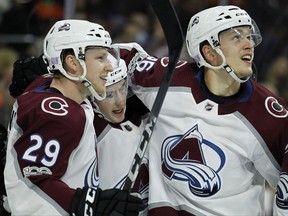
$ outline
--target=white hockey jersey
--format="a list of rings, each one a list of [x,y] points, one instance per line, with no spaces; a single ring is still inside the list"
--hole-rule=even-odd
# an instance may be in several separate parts
[[[216,215],[243,215],[248,216],[264,215],[264,181],[267,180],[272,187],[277,188],[274,205],[274,215],[288,215],[288,173],[288,158],[287,154],[288,134],[288,117],[287,106],[284,100],[274,95],[259,84],[251,80],[242,84],[240,92],[236,95],[231,97],[218,97],[210,93],[203,80],[203,74],[195,64],[179,61],[164,102],[148,147],[149,161],[149,210],[148,215],[153,216],[163,215],[167,216]],[[157,58],[149,56],[138,62],[143,56],[139,58],[134,54],[138,52],[133,47],[121,48],[121,58],[125,59],[133,76],[135,92],[138,96],[149,109],[152,107],[167,65],[167,58]]]
[[[125,114],[125,120],[119,124],[110,123],[104,119],[99,115],[95,114],[94,124],[97,135],[97,145],[99,177],[99,186],[101,189],[116,188],[122,189],[130,169],[143,131],[148,110],[135,95],[127,99],[127,108]],[[133,186],[132,191],[139,192],[144,202],[147,202],[148,196],[148,182],[149,184],[148,163],[147,158],[144,158],[138,175]],[[145,211],[144,211],[139,215],[145,215]]]

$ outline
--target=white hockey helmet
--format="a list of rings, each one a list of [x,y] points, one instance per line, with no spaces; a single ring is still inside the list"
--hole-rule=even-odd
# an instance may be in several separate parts
[[[69,20],[61,20],[56,22],[51,28],[45,37],[43,47],[45,57],[48,61],[50,71],[58,70],[65,76],[69,79],[73,80],[77,80],[82,81],[84,85],[88,87],[91,92],[93,96],[100,100],[103,99],[94,89],[91,84],[86,78],[86,72],[85,55],[85,51],[87,47],[102,47],[107,49],[111,47],[111,40],[110,35],[101,25],[84,20],[71,19]],[[63,67],[61,55],[62,51],[66,49],[73,49],[76,57],[79,61],[84,70],[83,74],[79,77],[73,77],[69,75]]]
[[[251,37],[255,47],[261,43],[262,39],[260,32],[255,22],[251,18],[246,11],[236,6],[230,5],[226,6],[216,6],[202,11],[198,13],[191,18],[187,29],[186,40],[187,49],[189,54],[195,61],[199,67],[204,66],[214,69],[218,69],[223,68],[235,79],[240,82],[243,82],[247,80],[241,80],[236,76],[231,68],[227,65],[225,57],[220,49],[220,45],[219,34],[225,30],[230,29],[234,27],[245,26],[251,26]],[[201,53],[201,44],[206,40],[217,52],[222,57],[223,61],[221,65],[216,67],[208,64],[204,58]],[[232,71],[232,75],[230,72]]]
[[[126,78],[127,76],[127,67],[125,61],[122,59],[117,59],[117,58],[110,54],[109,53],[108,58],[112,64],[113,70],[113,71],[108,73],[107,79],[106,82],[106,87],[114,84]]]

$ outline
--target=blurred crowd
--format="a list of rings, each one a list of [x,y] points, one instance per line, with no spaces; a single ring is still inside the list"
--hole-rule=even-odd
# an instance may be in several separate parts
[[[4,117],[4,110],[10,110],[11,100],[7,98],[8,83],[14,59],[30,56],[39,56],[42,52],[42,41],[44,36],[55,21],[64,18],[73,18],[86,19],[103,25],[110,33],[114,42],[136,42],[142,45],[145,50],[152,55],[163,56],[167,55],[168,51],[164,34],[160,25],[147,0],[71,0],[0,0],[0,106],[1,114],[0,123],[7,123],[7,117]],[[190,17],[197,12],[205,8],[221,4],[232,4],[240,6],[248,12],[258,25],[263,37],[263,42],[256,48],[255,63],[259,83],[260,82],[272,91],[288,100],[288,43],[285,41],[288,36],[288,28],[285,27],[288,20],[288,0],[255,0],[251,1],[245,0],[171,0],[179,17],[179,21],[185,34]],[[181,59],[190,61],[184,45]]]
[[[10,105],[11,101],[6,98],[9,74],[12,69],[12,64],[15,58],[31,56],[39,56],[42,52],[42,43],[43,37],[54,22],[57,20],[65,18],[73,18],[86,19],[103,25],[110,33],[114,42],[136,42],[142,45],[145,50],[152,55],[163,56],[167,55],[168,51],[164,34],[158,21],[149,4],[149,1],[137,0],[50,0],[0,0],[0,104],[1,114],[0,123],[7,123],[5,119],[3,110],[10,110],[4,107],[6,103]],[[255,49],[255,71],[257,71],[258,81],[260,82],[272,91],[288,100],[288,44],[286,40],[288,37],[288,28],[285,27],[288,20],[288,0],[255,0],[251,1],[245,0],[171,0],[178,14],[184,34],[191,16],[197,12],[205,8],[221,4],[232,4],[240,6],[248,12],[258,25],[263,37],[263,42]],[[181,59],[190,61],[184,45]]]

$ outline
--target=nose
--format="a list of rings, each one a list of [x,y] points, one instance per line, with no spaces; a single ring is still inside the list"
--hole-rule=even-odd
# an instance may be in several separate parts
[[[107,73],[114,71],[113,70],[113,68],[111,62],[108,61],[108,63],[107,61],[104,67],[104,70],[108,72]]]
[[[249,38],[245,38],[243,41],[243,47],[244,49],[248,49],[253,50],[254,49],[254,45],[255,45],[252,39],[251,41]]]
[[[118,91],[116,91],[115,98],[115,104],[119,106],[125,105],[126,101],[126,94],[124,94]]]
[[[248,47],[253,48],[255,45],[253,38],[249,35],[249,36],[244,37],[244,39],[243,39],[246,46],[250,46]]]

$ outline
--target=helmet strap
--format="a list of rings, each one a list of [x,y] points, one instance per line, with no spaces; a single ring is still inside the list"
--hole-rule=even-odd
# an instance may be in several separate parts
[[[92,85],[90,81],[86,78],[87,72],[86,64],[84,60],[78,58],[79,61],[83,69],[83,73],[80,77],[79,75],[79,79],[84,85],[85,86],[86,86],[92,95],[94,97],[98,100],[102,100],[106,98],[106,89],[103,95],[102,96],[98,94]]]
[[[92,85],[90,81],[88,81],[86,77],[81,77],[83,76],[79,77],[81,82],[85,85],[83,86],[86,86],[92,95],[94,97],[98,100],[102,100],[106,98],[106,90],[102,96],[101,96],[96,92]]]
[[[93,110],[97,115],[98,117],[103,119],[109,122],[114,123],[109,119],[101,112],[99,107],[95,101],[96,100],[92,97],[88,97],[88,99],[90,102],[93,108]]]
[[[223,66],[223,69],[236,81],[240,83],[243,83],[247,81],[248,79],[249,81],[250,76],[245,79],[241,79],[237,76],[232,68],[227,64]]]
[[[219,55],[221,56],[222,60],[222,64],[218,66],[213,66],[208,63],[205,60],[205,66],[210,68],[214,70],[224,69],[234,80],[240,83],[243,83],[249,80],[250,76],[245,79],[241,79],[236,75],[234,70],[227,64],[226,59],[222,51],[219,46],[214,48]]]

